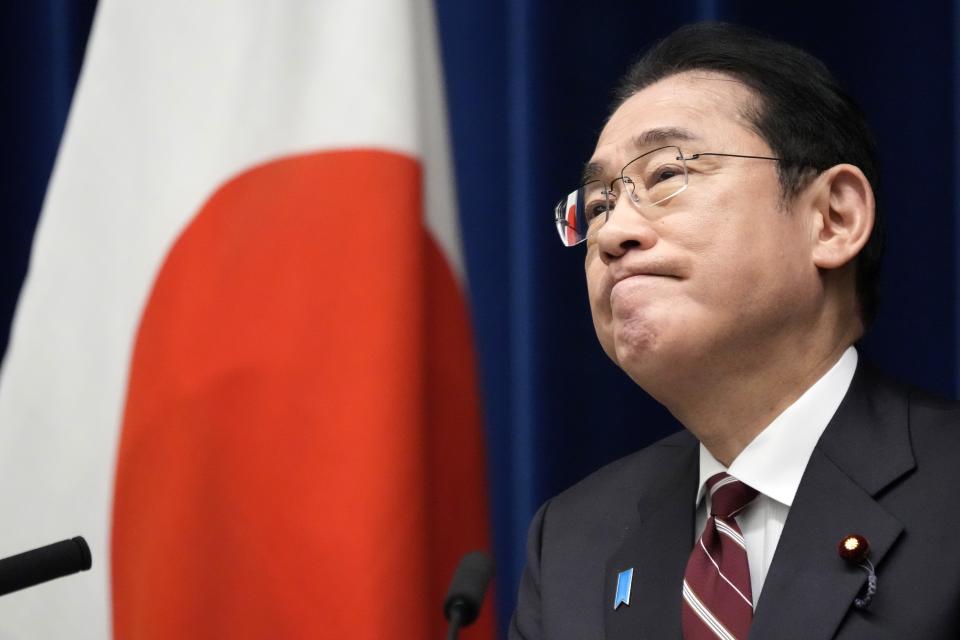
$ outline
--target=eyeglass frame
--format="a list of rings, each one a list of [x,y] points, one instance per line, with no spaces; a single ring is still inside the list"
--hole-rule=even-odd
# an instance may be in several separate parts
[[[621,168],[619,177],[614,179],[607,185],[603,185],[601,180],[590,180],[582,183],[574,190],[567,194],[566,199],[571,194],[581,189],[592,182],[600,182],[603,189],[602,193],[607,196],[611,196],[613,192],[613,184],[619,180],[624,184],[633,184],[633,181],[624,175],[625,169],[638,160],[648,155],[670,148],[677,149],[680,155],[675,159],[683,163],[684,173],[684,183],[682,187],[672,194],[652,203],[651,206],[660,204],[675,197],[687,189],[689,174],[686,167],[686,162],[699,159],[704,156],[732,157],[750,159],[760,159],[780,162],[784,160],[776,157],[715,152],[698,152],[684,158],[682,149],[677,145],[665,145],[645,152],[632,159]],[[563,240],[565,227],[570,226],[565,217],[561,217],[559,213],[560,205],[565,199],[561,199],[555,207],[554,223],[561,237],[561,241],[566,248],[576,246],[587,240],[587,234],[573,244],[568,244]],[[612,207],[608,207],[604,213],[604,220],[600,223],[600,227],[608,221]],[[630,193],[631,199],[636,203],[640,199],[634,194]]]

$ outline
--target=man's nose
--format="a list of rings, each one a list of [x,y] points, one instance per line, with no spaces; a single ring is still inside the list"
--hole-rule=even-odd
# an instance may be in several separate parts
[[[614,207],[610,211],[607,219],[597,231],[597,242],[600,256],[605,264],[622,256],[632,249],[650,250],[656,243],[658,236],[648,217],[644,213],[641,206],[634,203],[625,187],[617,197]]]

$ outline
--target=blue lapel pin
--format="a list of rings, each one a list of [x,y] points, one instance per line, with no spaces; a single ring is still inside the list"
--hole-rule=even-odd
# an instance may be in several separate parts
[[[615,599],[613,607],[615,611],[621,604],[630,605],[630,599],[633,574],[634,570],[632,567],[619,573],[617,579],[617,583]]]

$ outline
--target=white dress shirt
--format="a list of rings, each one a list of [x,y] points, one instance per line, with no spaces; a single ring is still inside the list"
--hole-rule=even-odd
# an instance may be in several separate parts
[[[756,436],[727,468],[714,458],[702,443],[699,449],[699,488],[697,496],[696,541],[704,529],[709,511],[709,496],[704,500],[707,478],[724,471],[759,491],[759,495],[750,506],[735,518],[743,534],[748,559],[753,603],[757,603],[786,520],[804,471],[817,442],[845,396],[853,377],[858,359],[857,351],[851,346],[843,354],[834,366]]]

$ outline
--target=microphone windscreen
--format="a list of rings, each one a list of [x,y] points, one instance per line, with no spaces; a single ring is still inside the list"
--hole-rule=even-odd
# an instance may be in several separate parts
[[[444,604],[444,613],[449,621],[453,607],[459,606],[461,610],[461,626],[467,626],[475,620],[479,613],[489,581],[493,572],[493,565],[491,559],[484,553],[480,551],[475,551],[467,554],[462,558],[452,579]]]
[[[50,580],[85,570],[90,569],[92,561],[90,550],[85,540],[79,536],[72,539],[62,541],[42,547],[0,560],[0,595],[35,585]]]

